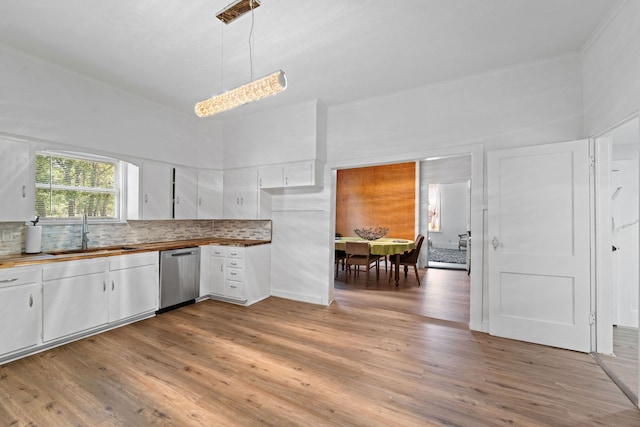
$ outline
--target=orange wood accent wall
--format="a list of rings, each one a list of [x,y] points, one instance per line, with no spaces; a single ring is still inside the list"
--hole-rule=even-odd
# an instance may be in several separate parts
[[[415,216],[416,190],[415,163],[397,164],[340,170],[337,171],[336,195],[336,232],[344,236],[356,236],[352,229],[362,227],[375,227],[379,226],[388,228],[387,236],[410,239],[415,239]]]

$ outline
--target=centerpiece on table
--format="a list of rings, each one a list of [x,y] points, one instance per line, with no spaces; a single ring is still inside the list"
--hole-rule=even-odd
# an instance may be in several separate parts
[[[388,231],[388,229],[384,227],[368,228],[355,228],[353,231],[357,236],[370,241],[378,239],[384,237]]]

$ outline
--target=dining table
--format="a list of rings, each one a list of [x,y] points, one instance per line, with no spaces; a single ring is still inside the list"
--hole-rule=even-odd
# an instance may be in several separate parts
[[[369,242],[370,246],[370,253],[374,255],[387,256],[387,255],[391,256],[391,260],[395,265],[395,273],[394,277],[396,287],[399,283],[399,263],[400,255],[415,248],[415,244],[414,240],[389,237],[385,237],[369,241],[359,237],[354,236],[352,237],[340,237],[335,239],[335,250],[346,250],[346,241],[362,241]]]

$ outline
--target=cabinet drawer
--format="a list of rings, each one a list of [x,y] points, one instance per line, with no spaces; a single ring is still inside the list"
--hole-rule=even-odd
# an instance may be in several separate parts
[[[155,265],[159,264],[159,252],[147,252],[143,253],[129,254],[112,257],[109,258],[109,268],[111,271],[145,266],[150,265]]]
[[[107,258],[97,258],[99,259],[94,259],[75,261],[70,261],[50,264],[43,266],[43,281],[47,281],[71,277],[88,275],[90,274],[103,273],[107,271],[108,262]]]
[[[244,285],[242,282],[238,282],[231,280],[225,280],[225,295],[232,298],[240,299],[244,299],[244,288],[243,290]]]
[[[227,258],[225,261],[225,266],[229,268],[243,269],[244,267],[244,261],[243,259],[233,258]]]
[[[209,249],[209,253],[211,256],[220,257],[224,257],[226,256],[226,252],[224,247],[210,247]]]
[[[240,281],[240,282],[244,280],[244,269],[228,268],[226,269],[225,270],[225,279],[227,280],[236,281]]]
[[[227,247],[226,254],[227,258],[244,258],[244,250],[243,248],[233,247]]]
[[[0,271],[0,288],[39,282],[40,268],[28,267],[14,267],[16,268],[2,269]]]

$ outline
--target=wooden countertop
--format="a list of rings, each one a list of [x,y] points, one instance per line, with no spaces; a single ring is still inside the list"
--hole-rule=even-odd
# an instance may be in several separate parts
[[[199,246],[214,245],[218,245],[246,247],[272,243],[270,241],[218,238],[204,238],[163,242],[143,243],[127,245],[121,245],[105,247],[91,247],[87,250],[83,251],[79,249],[72,249],[53,251],[45,253],[8,255],[0,256],[0,268],[5,268],[46,263],[94,258],[137,253],[168,250]]]

